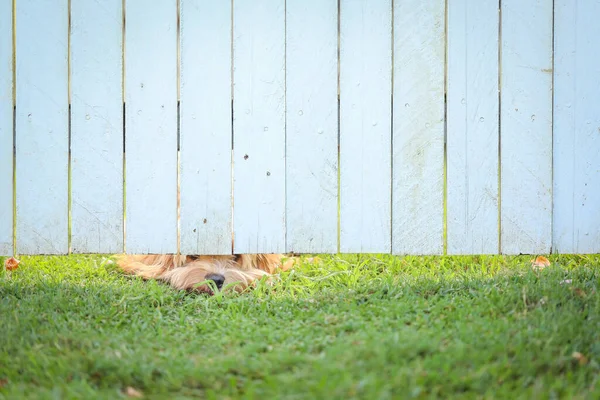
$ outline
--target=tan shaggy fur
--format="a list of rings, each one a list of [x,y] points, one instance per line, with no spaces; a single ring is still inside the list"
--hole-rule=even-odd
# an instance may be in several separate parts
[[[271,275],[279,270],[288,270],[295,262],[291,258],[284,263],[282,254],[261,254],[245,255],[218,256],[160,255],[123,255],[117,256],[117,263],[125,272],[137,275],[145,279],[154,279],[166,282],[176,289],[191,290],[212,294],[213,286],[208,283],[207,277],[216,274],[224,277],[223,289],[230,286],[235,290],[240,292],[249,287],[259,278]]]

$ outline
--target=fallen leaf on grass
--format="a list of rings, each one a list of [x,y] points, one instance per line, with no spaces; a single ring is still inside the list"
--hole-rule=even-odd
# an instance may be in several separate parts
[[[531,260],[533,270],[538,270],[538,271],[550,266],[550,262],[546,257],[542,256],[537,256],[536,258]]]
[[[3,378],[1,379],[0,380],[0,388],[2,388],[8,384],[8,379],[4,378]]]
[[[581,289],[576,287],[575,288],[571,288],[576,296],[583,298],[587,297],[586,293]]]
[[[143,393],[142,392],[137,390],[132,387],[127,387],[124,392],[128,397],[137,398],[141,398],[143,397]]]
[[[15,257],[11,257],[7,259],[6,259],[4,264],[7,271],[12,271],[17,269],[20,262],[20,261],[14,258]]]
[[[589,362],[588,358],[581,353],[579,352],[573,352],[572,354],[572,358],[578,361],[579,365],[585,365]]]

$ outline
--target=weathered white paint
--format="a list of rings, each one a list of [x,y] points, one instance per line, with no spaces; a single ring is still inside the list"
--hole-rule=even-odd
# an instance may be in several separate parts
[[[444,4],[448,3],[448,252],[453,253],[493,253],[498,249],[497,198],[501,193],[501,252],[506,253],[547,253],[551,246],[560,253],[600,252],[600,118],[597,114],[600,89],[598,3],[555,1],[554,111],[552,107],[552,3],[502,0],[501,67],[497,66],[498,3],[397,0],[341,0],[341,90],[341,251],[441,254],[443,220]],[[236,0],[232,27],[231,2],[182,0],[182,242],[185,253],[229,253],[231,249],[231,93],[232,60],[234,72],[235,252],[334,252],[336,243],[337,157],[336,82],[337,19],[336,0]],[[43,4],[29,0],[17,1],[17,251],[24,255],[68,252],[68,1]],[[146,1],[128,0],[126,37],[128,252],[176,252],[177,126],[176,0],[161,0],[148,7]],[[72,2],[72,245],[75,252],[113,252],[121,250],[122,177],[121,0],[98,3]],[[0,254],[12,254],[12,1],[0,5]],[[497,185],[498,105],[497,94],[498,70],[501,74],[501,186]],[[233,34],[236,54],[230,53]]]
[[[18,254],[60,254],[68,252],[68,56],[68,0],[41,2],[29,0],[18,0],[16,10],[16,167],[17,249]]]
[[[600,14],[600,2],[559,0],[555,3],[554,90],[554,195],[553,250],[560,253],[600,253],[600,115],[598,107],[600,100],[600,26],[597,21]]]
[[[448,37],[447,148],[447,254],[484,254],[497,253],[499,249],[498,214],[499,203],[498,182],[499,107],[498,90],[498,47],[499,17],[498,2],[471,0],[448,3]]]
[[[126,123],[126,250],[130,253],[172,253],[177,251],[177,2],[173,0],[156,0],[150,8],[144,0],[127,0],[126,5],[126,56],[125,61]]]
[[[0,255],[12,254],[13,248],[13,53],[12,32],[13,27],[12,20],[12,2],[3,0],[0,4]]]
[[[285,42],[285,0],[236,0],[234,4],[234,197],[234,251],[238,253],[285,252]]]
[[[392,8],[390,0],[342,0],[340,7],[340,196],[340,252],[382,253],[391,251],[391,102],[392,80]]]
[[[286,190],[287,251],[300,253],[337,252],[337,199],[338,161],[337,148],[338,144],[337,101],[337,0],[288,0],[286,7],[287,18],[286,72],[286,169],[287,173]]]
[[[122,0],[109,0],[101,3],[75,1],[71,3],[71,177],[72,205],[71,250],[75,253],[114,253],[123,251],[123,109],[122,84]]]
[[[393,254],[441,254],[443,250],[443,196],[444,174],[444,121],[445,11],[444,0],[395,0],[394,5],[394,71],[393,146]]]
[[[552,240],[552,16],[553,2],[510,0],[502,0],[501,94],[501,251],[505,254],[530,253],[549,253]]]
[[[195,0],[181,0],[181,105],[180,110],[181,140],[181,252],[185,254],[230,254],[232,249],[232,231],[231,184],[232,162],[231,53],[231,3],[218,0],[203,1]]]

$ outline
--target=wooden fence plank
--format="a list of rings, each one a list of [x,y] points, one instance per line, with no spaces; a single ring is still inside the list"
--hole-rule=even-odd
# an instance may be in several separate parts
[[[181,4],[181,151],[181,251],[185,254],[230,254],[232,249],[232,187],[231,180],[232,166],[231,49],[231,3],[217,0],[204,1],[194,0],[183,0]]]
[[[340,7],[340,204],[340,251],[347,252],[377,253],[391,251],[391,122],[392,60],[392,4],[390,0],[369,1],[365,0],[342,0]]]
[[[498,55],[499,11],[497,2],[473,0],[448,3],[448,56],[447,129],[447,232],[448,254],[484,254],[499,253],[499,227],[498,146],[499,140]]]
[[[600,45],[597,39],[600,35],[600,26],[596,18],[600,15],[600,3],[581,1],[577,2],[562,0],[555,2],[554,117],[554,194],[553,251],[561,253],[600,253],[600,116],[598,112],[600,101]]]
[[[100,2],[71,2],[71,171],[72,209],[71,248],[74,253],[114,253],[123,251],[123,108],[122,85],[122,0]]]
[[[12,15],[13,17],[12,2],[4,1],[0,3],[0,194],[0,240],[0,255],[8,255],[13,253],[13,45],[12,41],[13,33]]]
[[[17,252],[21,254],[62,254],[68,252],[68,44],[68,1],[39,2],[28,0],[21,0],[17,2],[16,14],[16,150]]]
[[[156,0],[150,8],[144,0],[127,0],[126,5],[126,56],[125,60],[126,124],[126,247],[127,253],[173,253],[177,251],[177,2],[173,0]]]
[[[286,85],[286,171],[287,251],[300,253],[337,252],[337,182],[338,178],[337,159],[338,134],[337,111],[337,17],[338,13],[337,0],[289,0],[287,4]]]
[[[552,235],[552,34],[553,2],[525,2],[518,0],[502,0],[501,95],[501,251],[505,254],[532,253],[548,253],[551,247]]]
[[[443,250],[443,197],[444,175],[444,126],[445,0],[422,1],[418,0],[396,0],[394,4],[394,69],[393,146],[393,253],[398,254],[441,254]]]
[[[239,0],[234,2],[234,195],[234,252],[240,253],[285,252],[285,69],[285,0]]]

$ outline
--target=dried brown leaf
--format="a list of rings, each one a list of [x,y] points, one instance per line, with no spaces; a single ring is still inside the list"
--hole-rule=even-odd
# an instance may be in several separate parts
[[[125,395],[132,398],[143,398],[143,393],[140,391],[132,387],[127,387],[124,392]]]
[[[589,361],[587,357],[581,353],[579,352],[573,352],[572,354],[572,358],[578,361],[579,365],[586,365]]]
[[[20,262],[20,261],[14,258],[15,257],[11,257],[7,259],[6,258],[4,265],[6,270],[8,271],[12,271],[17,269]]]
[[[537,256],[536,258],[531,260],[532,266],[533,269],[537,270],[541,270],[547,267],[551,264],[547,257],[541,256]]]

